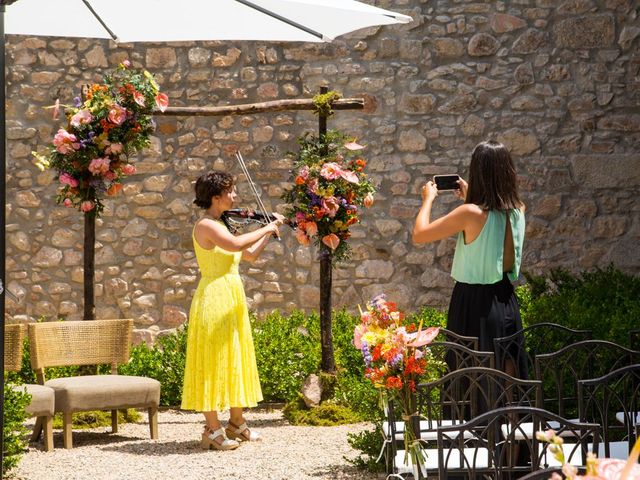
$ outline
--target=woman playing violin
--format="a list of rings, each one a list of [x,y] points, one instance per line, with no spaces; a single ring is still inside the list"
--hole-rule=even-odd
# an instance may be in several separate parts
[[[274,212],[275,220],[254,231],[236,236],[230,233],[221,219],[223,212],[232,208],[236,195],[233,177],[226,172],[212,171],[196,179],[194,204],[204,210],[204,215],[194,225],[192,237],[201,278],[193,298],[190,311],[182,408],[203,412],[206,423],[200,446],[206,449],[229,450],[237,448],[240,442],[260,440],[260,435],[248,428],[243,417],[243,408],[255,406],[263,399],[258,374],[244,289],[238,270],[240,259],[254,261],[261,253],[272,236],[276,234],[285,217]],[[227,428],[223,430],[217,412],[230,409],[230,418]]]

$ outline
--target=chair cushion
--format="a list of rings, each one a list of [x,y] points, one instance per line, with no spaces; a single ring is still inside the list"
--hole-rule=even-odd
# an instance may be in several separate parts
[[[144,377],[117,375],[91,375],[85,376],[58,378],[47,381],[45,385],[52,388],[55,392],[55,412],[69,412],[93,410],[158,406],[160,395],[160,384],[157,380]]]
[[[447,470],[455,471],[457,469],[465,470],[469,465],[475,465],[475,468],[487,468],[489,465],[489,453],[488,448],[464,448],[463,454],[461,459],[460,451],[456,449],[451,450],[445,449],[444,454],[444,458]],[[438,449],[422,449],[425,459],[421,469],[423,476],[432,475],[438,473],[439,464]],[[407,463],[405,463],[405,450],[397,450],[395,458],[395,462],[396,472],[400,474],[413,473],[413,463],[410,455],[407,456]]]
[[[32,416],[53,416],[54,412],[55,398],[54,389],[45,386],[34,384],[25,384],[12,387],[18,391],[24,391],[31,395],[31,402],[25,409],[28,414]]]

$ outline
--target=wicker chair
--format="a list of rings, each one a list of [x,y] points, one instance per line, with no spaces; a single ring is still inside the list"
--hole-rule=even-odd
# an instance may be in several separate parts
[[[73,412],[96,410],[112,410],[112,432],[117,433],[117,410],[127,408],[146,408],[148,411],[151,439],[157,439],[157,415],[160,393],[160,383],[156,380],[144,377],[117,375],[117,365],[128,361],[133,325],[133,320],[129,319],[111,320],[73,321],[38,323],[29,325],[31,363],[40,384],[50,386],[55,392],[55,411],[63,414],[64,447],[68,449],[72,448],[72,416]],[[112,375],[93,375],[59,378],[46,381],[44,371],[45,367],[79,365],[97,365],[110,364]]]
[[[53,420],[55,395],[53,389],[42,385],[25,384],[13,387],[20,390],[25,390],[31,397],[30,404],[26,407],[26,411],[29,415],[37,417],[36,425],[30,440],[37,441],[44,429],[44,449],[47,451],[53,451]],[[7,371],[19,371],[22,366],[22,362],[24,339],[26,329],[23,325],[15,324],[5,326],[4,351],[4,369]]]

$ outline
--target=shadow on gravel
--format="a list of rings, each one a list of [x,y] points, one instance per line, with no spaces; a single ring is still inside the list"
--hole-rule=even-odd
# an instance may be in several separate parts
[[[121,453],[149,456],[162,456],[179,454],[192,455],[198,452],[202,452],[203,454],[207,454],[207,450],[202,450],[199,446],[199,442],[195,440],[188,440],[184,441],[150,442],[130,443],[115,445],[111,445],[103,448],[100,450]]]
[[[378,478],[377,474],[362,470],[359,469],[353,466],[339,465],[328,465],[320,469],[308,473],[309,476],[321,479],[344,480],[370,480]]]
[[[275,418],[273,419],[248,419],[247,424],[251,427],[259,428],[268,427],[291,426],[285,418]],[[188,424],[200,426],[196,428],[201,428],[204,424],[204,419],[196,421],[192,419],[176,420],[171,420],[167,421],[161,420],[159,422],[159,428],[161,433],[162,425],[184,425]],[[223,420],[222,421],[223,426],[225,426],[227,422]],[[142,422],[139,424],[143,424],[146,422]]]
[[[88,446],[103,445],[121,442],[141,440],[146,437],[141,436],[139,437],[125,436],[118,434],[113,434],[106,432],[98,432],[75,430],[73,433],[73,448]],[[63,436],[61,432],[59,433],[54,432],[54,449],[63,448]],[[36,449],[43,447],[42,440],[30,443],[30,446],[36,447]]]

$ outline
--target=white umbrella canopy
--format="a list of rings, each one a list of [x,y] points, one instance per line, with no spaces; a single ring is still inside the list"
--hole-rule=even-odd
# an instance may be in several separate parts
[[[5,32],[11,34],[104,38],[111,38],[119,42],[162,42],[208,40],[241,40],[317,42],[330,41],[340,35],[367,27],[411,22],[411,17],[352,0],[182,0],[177,3],[173,0],[19,0],[6,8]]]

